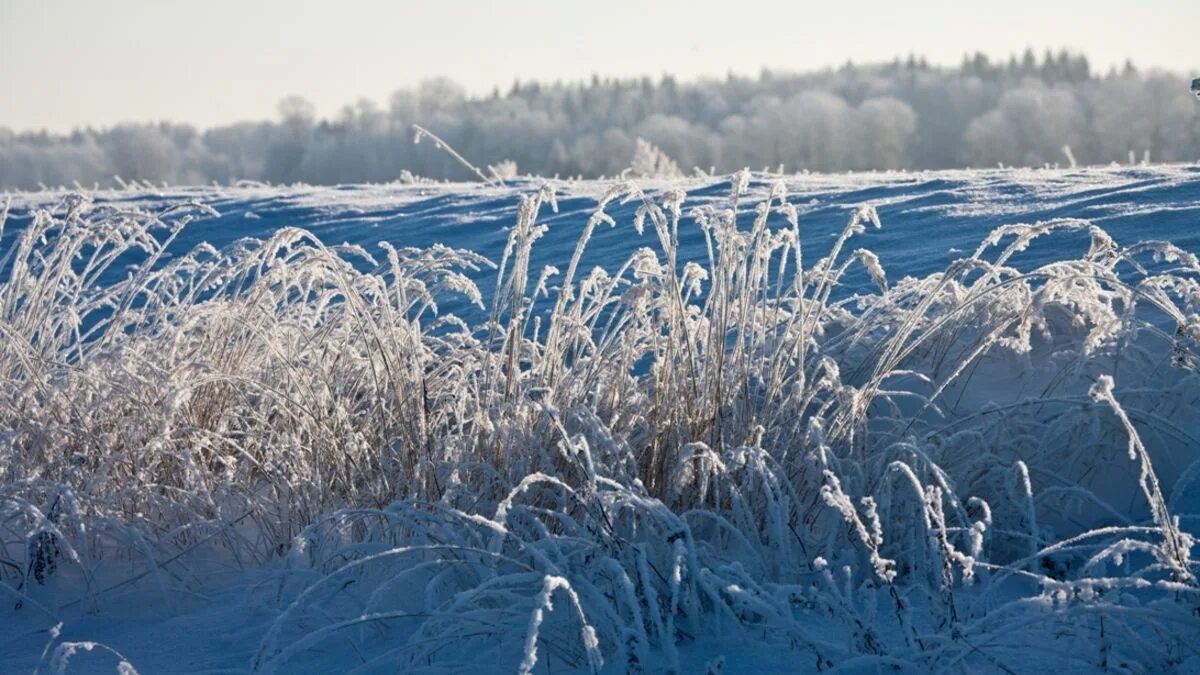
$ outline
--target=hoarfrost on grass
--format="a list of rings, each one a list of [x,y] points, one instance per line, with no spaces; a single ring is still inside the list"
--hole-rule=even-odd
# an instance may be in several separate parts
[[[41,603],[47,584],[78,590],[76,601],[102,608],[117,593],[152,582],[168,594],[188,590],[200,557],[269,571],[258,591],[274,614],[249,666],[282,672],[346,655],[365,669],[451,670],[481,663],[508,670],[681,670],[686,649],[731,636],[788,652],[805,668],[1025,669],[1034,660],[1047,667],[1170,670],[1200,666],[1186,635],[1200,628],[1194,547],[1199,444],[1185,422],[1200,414],[1200,381],[1196,376],[1200,265],[1191,253],[1162,242],[1121,244],[1093,222],[1067,219],[999,227],[974,252],[935,274],[891,280],[865,243],[882,222],[872,206],[855,209],[829,250],[815,250],[784,184],[771,184],[756,209],[739,209],[753,176],[732,176],[727,197],[693,208],[680,188],[654,193],[620,181],[599,198],[566,269],[534,266],[532,254],[558,201],[550,185],[524,195],[498,262],[464,249],[328,246],[303,228],[169,256],[168,245],[206,206],[114,207],[74,194],[42,210],[0,255],[0,582],[22,608],[56,625],[61,606]],[[580,273],[585,246],[622,202],[647,243],[622,264]],[[1066,231],[1088,234],[1078,256],[1022,269],[1019,254]],[[63,641],[55,630],[45,658],[65,666],[89,641]],[[699,259],[679,256],[679,231],[699,227],[706,245]],[[453,295],[479,308],[483,318],[451,315],[438,304]],[[846,291],[855,273],[871,279],[873,293]],[[485,291],[469,276],[494,269],[495,284]],[[115,283],[97,280],[126,265]]]

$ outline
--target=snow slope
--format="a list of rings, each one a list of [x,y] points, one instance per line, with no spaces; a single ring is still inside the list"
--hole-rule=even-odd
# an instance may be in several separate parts
[[[598,632],[605,672],[620,672],[634,662],[648,671],[803,672],[815,668],[1035,672],[1053,659],[1078,670],[1200,669],[1192,646],[1146,644],[1195,633],[1200,623],[1187,621],[1198,600],[1188,534],[1200,531],[1200,491],[1184,480],[1198,467],[1200,384],[1185,362],[1199,293],[1181,282],[1163,293],[1179,293],[1179,334],[1169,312],[1138,318],[1137,330],[1106,323],[1117,276],[1095,292],[1096,307],[1054,294],[1022,277],[1011,283],[1033,283],[1029,312],[1044,322],[1012,356],[986,353],[947,390],[938,420],[900,394],[887,414],[854,407],[871,382],[861,369],[923,296],[949,302],[921,282],[970,256],[998,226],[1058,222],[1062,228],[1016,250],[1006,264],[1024,271],[1085,259],[1103,266],[1096,233],[1071,218],[1102,228],[1119,245],[1168,240],[1185,252],[1200,254],[1200,165],[754,177],[738,202],[741,231],[750,231],[756,205],[768,200],[777,181],[797,208],[806,270],[838,242],[848,221],[866,204],[884,227],[856,235],[850,245],[877,253],[895,304],[832,304],[858,293],[878,298],[870,263],[852,269],[831,289],[828,325],[813,336],[811,380],[829,381],[830,413],[819,430],[808,425],[811,409],[786,397],[753,411],[757,394],[719,404],[716,417],[760,421],[727,447],[720,429],[703,438],[717,449],[673,448],[681,453],[662,488],[615,449],[638,444],[647,432],[621,413],[601,426],[616,439],[609,457],[601,433],[576,418],[566,418],[595,391],[561,395],[531,385],[502,421],[560,409],[573,438],[586,435],[589,451],[569,441],[533,445],[545,428],[509,443],[588,460],[582,475],[554,458],[512,463],[505,457],[494,494],[463,476],[463,493],[446,488],[445,508],[455,510],[427,532],[406,519],[422,509],[427,487],[379,512],[388,525],[343,525],[360,517],[351,511],[293,526],[307,530],[271,555],[246,544],[253,553],[241,559],[235,545],[211,545],[209,536],[139,556],[98,554],[77,575],[65,560],[47,584],[25,583],[6,569],[0,578],[14,600],[0,605],[0,662],[6,672],[114,670],[121,659],[102,648],[70,654],[71,641],[96,641],[120,654],[141,672],[456,671],[478,656],[477,668],[588,671],[588,637],[571,618],[570,592]],[[163,188],[93,194],[95,206],[155,213],[181,201],[196,201],[217,211],[197,217],[171,242],[158,266],[181,258],[203,241],[221,249],[247,237],[268,239],[285,227],[305,228],[327,245],[350,243],[384,259],[380,245],[469,249],[499,263],[520,219],[522,196],[538,193],[541,181],[524,180],[500,189],[469,184]],[[536,223],[549,227],[531,249],[530,298],[542,266],[560,269],[548,282],[541,316],[546,316],[598,199],[615,186],[602,181],[552,183],[557,211],[545,205]],[[339,568],[401,544],[435,547],[455,542],[482,578],[513,585],[482,600],[467,582],[448,572],[393,584],[366,567]],[[87,477],[55,478],[55,467],[14,460],[33,436],[15,422],[0,431],[0,497],[50,513],[40,480],[74,481],[76,494],[94,487]],[[696,207],[726,208],[733,185],[728,177],[641,183],[649,202],[670,202],[672,191],[685,190],[677,265],[708,259],[705,231],[687,214]],[[642,247],[658,248],[651,222],[642,235],[632,225],[645,201],[614,202],[582,255],[579,278],[595,264],[614,272]],[[1006,313],[1004,301],[974,324],[964,319],[932,356],[915,355],[882,387],[928,395],[921,382],[948,377],[936,355],[968,353]],[[372,608],[419,615],[409,596],[433,602],[443,586],[468,585],[452,598],[464,618],[461,626],[357,623]],[[12,194],[0,259],[12,252],[39,209],[58,209],[64,195],[51,193]],[[438,297],[441,314],[454,313],[477,327],[487,321],[497,271],[481,266],[464,274],[479,286],[485,303],[477,307],[460,293]],[[927,510],[905,511],[903,496],[884,497],[888,463],[874,463],[873,452],[908,463]],[[645,364],[622,372],[653,383],[632,409],[658,409],[654,395],[675,382]],[[92,281],[95,288],[118,285],[135,275],[144,255],[130,252]],[[1150,465],[1126,441],[1124,408],[1153,460],[1153,486],[1137,468]],[[1121,279],[1179,273],[1162,249],[1145,270],[1120,269]],[[592,536],[619,551],[608,564],[570,548]],[[132,341],[105,362],[174,349],[184,333],[143,353]],[[26,567],[39,549],[10,537],[5,556]],[[70,392],[72,371],[91,361],[65,356],[63,374],[45,381]],[[770,354],[781,338],[766,328],[746,352]],[[535,633],[538,597],[553,599],[541,643]],[[470,634],[451,644],[446,671],[436,671],[445,654],[420,645]],[[555,475],[566,487],[542,487],[521,480],[537,471]],[[255,518],[230,525],[250,541],[264,536]],[[1116,373],[1118,404],[1110,406],[1099,374]],[[1003,425],[981,420],[1042,401]],[[850,347],[838,340],[843,325],[865,327]],[[523,617],[480,637],[471,626]],[[781,544],[787,527],[822,533]],[[743,383],[721,363],[711,381]],[[402,570],[445,561],[419,558],[397,562]],[[12,532],[22,530],[19,510],[4,511]],[[620,569],[637,601],[620,600]],[[910,451],[872,445],[890,434]],[[1160,492],[1172,519],[1160,520],[1154,495]],[[794,429],[771,412],[795,408]],[[863,434],[839,431],[861,413]],[[536,562],[552,558],[566,585]],[[983,493],[990,504],[986,517],[969,497]],[[9,382],[35,381],[14,365]],[[570,523],[553,523],[546,510],[570,514]],[[28,542],[49,529],[30,520]],[[0,281],[12,282],[13,268],[0,264]],[[1095,549],[1069,538],[1101,537]],[[814,476],[797,477],[804,466],[823,466]],[[553,378],[531,364],[528,378]],[[388,655],[392,643],[415,645]]]
[[[1102,227],[1120,241],[1163,239],[1192,251],[1200,250],[1200,165],[1175,165],[1054,170],[1023,169],[894,173],[814,174],[782,177],[803,216],[802,235],[820,243],[838,235],[852,210],[863,204],[873,204],[888,227],[872,234],[868,244],[893,277],[931,274],[973,248],[994,228],[1007,224],[1065,218],[1084,218]],[[192,199],[217,209],[219,216],[196,219],[177,239],[172,250],[185,251],[204,241],[220,248],[242,237],[264,237],[284,226],[305,227],[327,244],[352,243],[377,252],[377,242],[424,247],[437,243],[469,249],[498,260],[516,213],[519,196],[543,184],[528,180],[500,190],[474,184],[213,187],[145,189],[96,193],[98,202],[149,208]],[[534,250],[534,266],[566,263],[599,196],[614,183],[607,181],[551,182],[559,191],[559,211],[541,219],[551,228]],[[614,264],[653,240],[622,230],[597,236],[589,245],[583,264]],[[728,178],[688,178],[668,185],[688,192],[686,207],[723,203],[729,190]],[[51,205],[60,197],[53,193],[13,194],[9,225],[0,243],[8,247],[36,207]],[[680,258],[695,259],[703,256],[703,235],[697,227],[682,228]],[[752,180],[750,196],[741,203],[749,213],[778,177],[760,176]],[[617,223],[631,223],[636,203],[609,209]],[[1025,261],[1038,264],[1053,260],[1057,251],[1046,247]],[[650,193],[668,186],[654,181],[639,181]],[[480,272],[475,278],[486,285],[493,275]]]

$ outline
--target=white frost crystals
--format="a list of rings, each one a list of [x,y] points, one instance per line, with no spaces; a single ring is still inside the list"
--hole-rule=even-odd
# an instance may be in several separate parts
[[[856,209],[829,249],[807,237],[786,189],[741,173],[717,197],[695,208],[681,190],[651,191],[616,183],[590,217],[571,260],[533,261],[556,195],[548,187],[523,196],[499,264],[460,248],[328,247],[304,229],[168,255],[168,243],[198,204],[159,211],[108,207],[76,195],[42,211],[0,254],[0,587],[52,626],[58,609],[33,603],[42,584],[62,584],[102,610],[116,592],[153,581],[167,593],[187,591],[202,559],[267,569],[252,597],[273,616],[248,667],[264,673],[345,666],[423,672],[463,670],[685,672],[697,646],[747,642],[783,655],[798,669],[1023,670],[1030,669],[1168,671],[1200,668],[1191,636],[1200,630],[1194,537],[1200,516],[1199,376],[1194,372],[1200,267],[1188,252],[1160,243],[1126,245],[1086,221],[1060,220],[999,228],[975,253],[932,275],[889,280],[868,243],[881,219],[872,207]],[[627,260],[579,271],[589,237],[638,236],[635,223],[645,226],[644,247]],[[1041,245],[1060,247],[1049,264],[1022,268],[1018,252]],[[701,259],[681,259],[679,240],[690,229],[703,243]],[[449,296],[481,308],[476,318],[443,313]],[[112,285],[94,282],[105,269],[133,263]],[[866,275],[875,291],[851,293],[847,275]]]

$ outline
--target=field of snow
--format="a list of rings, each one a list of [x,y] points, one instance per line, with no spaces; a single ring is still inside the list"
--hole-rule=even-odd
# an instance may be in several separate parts
[[[50,192],[12,194],[0,238],[0,652],[4,672],[457,672],[1046,672],[1200,672],[1200,563],[1193,550],[1200,509],[1200,164],[1108,168],[692,178],[668,181],[517,181],[498,188],[471,184],[142,188],[82,195]]]

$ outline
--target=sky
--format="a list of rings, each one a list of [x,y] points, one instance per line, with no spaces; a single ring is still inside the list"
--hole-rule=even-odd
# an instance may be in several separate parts
[[[795,0],[603,0],[516,0],[270,1],[0,0],[0,128],[64,132],[79,126],[108,126],[121,121],[174,121],[205,127],[242,120],[275,118],[277,102],[288,95],[303,95],[325,117],[364,97],[384,104],[392,91],[434,76],[448,76],[478,95],[522,81],[584,80],[595,73],[605,76],[673,75],[683,80],[758,72],[762,69],[801,71],[854,62],[879,62],[916,52],[939,65],[957,65],[965,53],[979,51],[1001,59],[1025,49],[1065,48],[1085,54],[1099,70],[1125,61],[1200,77],[1200,0],[1005,0],[985,2],[929,0],[828,0],[818,3]]]

